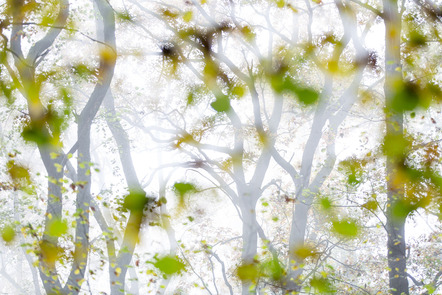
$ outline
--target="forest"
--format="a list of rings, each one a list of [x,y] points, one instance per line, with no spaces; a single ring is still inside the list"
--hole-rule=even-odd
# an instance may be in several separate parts
[[[407,295],[442,294],[442,4],[441,0],[45,0],[2,0],[0,8],[0,294],[172,294],[378,294]]]

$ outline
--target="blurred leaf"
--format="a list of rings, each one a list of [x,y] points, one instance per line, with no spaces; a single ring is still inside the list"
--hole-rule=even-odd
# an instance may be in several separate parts
[[[366,165],[366,161],[354,158],[351,158],[340,162],[340,165],[344,170],[346,172],[348,184],[354,186],[358,185],[362,181],[363,177],[364,167]]]
[[[39,246],[40,250],[39,248],[40,255],[42,259],[47,265],[51,267],[55,267],[55,263],[56,261],[60,256],[62,252],[61,248],[56,246],[48,241],[44,240],[41,240]]]
[[[194,91],[189,91],[188,95],[187,96],[187,101],[186,105],[189,106],[189,105],[193,105],[195,101],[195,95]]]
[[[174,192],[175,191],[178,195],[183,196],[186,194],[196,192],[196,188],[193,184],[189,183],[178,182],[173,185]]]
[[[129,12],[125,11],[121,12],[116,12],[116,15],[118,19],[124,22],[131,22],[133,21],[133,17],[131,16]]]
[[[328,197],[324,197],[320,199],[320,202],[321,208],[327,211],[331,209],[332,205],[331,201]]]
[[[193,12],[191,11],[187,11],[183,14],[183,18],[184,22],[190,22],[193,18]]]
[[[159,269],[163,274],[167,275],[171,275],[178,274],[185,270],[185,264],[176,256],[165,256],[161,258],[155,258],[157,262],[153,263],[155,267]]]
[[[358,235],[359,229],[355,221],[348,219],[344,219],[340,220],[337,220],[332,222],[332,227],[333,231],[339,235],[350,238],[354,238]]]
[[[14,160],[9,160],[7,163],[7,169],[8,173],[13,181],[15,182],[20,181],[25,181],[29,183],[30,181],[30,176],[29,172],[27,168],[19,164],[16,164]]]
[[[298,257],[302,259],[305,259],[309,257],[317,257],[318,255],[317,251],[312,247],[306,244],[302,245],[300,245],[296,247],[292,250],[294,254]]]
[[[274,1],[276,4],[278,8],[283,8],[285,5],[286,4],[284,0],[274,0]]]
[[[395,88],[395,92],[392,98],[390,107],[394,110],[399,112],[408,111],[412,111],[417,108],[420,102],[419,89],[417,85],[413,83],[409,82],[402,82],[396,83]]]
[[[243,26],[241,29],[241,33],[242,33],[247,42],[251,42],[255,39],[256,35],[253,30],[252,27],[248,26]]]
[[[251,264],[246,264],[240,265],[237,269],[237,273],[236,271],[238,278],[242,281],[256,281],[256,280],[259,276],[259,271],[258,266],[255,262]]]
[[[311,88],[302,87],[298,87],[295,91],[299,101],[305,105],[309,105],[313,104],[317,101],[319,97],[319,93],[315,90]]]
[[[316,290],[319,294],[336,293],[336,291],[333,286],[327,278],[321,277],[315,277],[310,280],[310,286]]]
[[[32,123],[27,125],[23,128],[22,135],[23,139],[28,142],[33,142],[37,144],[38,145],[46,145],[50,143],[51,143],[51,139],[50,135],[46,132],[45,132],[43,123]]]
[[[376,210],[378,206],[376,201],[372,200],[370,200],[368,201],[362,205],[362,207],[369,210],[374,211]]]
[[[289,76],[284,77],[284,69],[280,70],[282,71],[276,73],[270,74],[270,78],[269,76],[271,86],[275,92],[280,93],[284,93],[289,94],[295,97],[303,104],[307,106],[316,103],[319,98],[319,93],[312,88],[302,85]]]
[[[240,85],[238,85],[234,86],[231,90],[231,93],[232,95],[237,97],[240,98],[244,96],[246,92],[246,90],[244,86]]]
[[[424,288],[428,291],[428,294],[433,294],[436,290],[437,289],[433,286],[435,285],[430,284],[426,284],[425,286],[424,284]]]
[[[215,101],[211,103],[211,106],[215,111],[220,112],[227,112],[229,111],[231,107],[230,104],[230,100],[227,96],[223,95],[222,96],[218,96]]]
[[[419,208],[418,204],[414,204],[408,200],[402,198],[400,199],[399,199],[391,205],[392,207],[392,217],[395,219],[403,220],[405,218],[412,212]]]
[[[281,265],[279,260],[277,258],[273,257],[273,258],[261,263],[261,271],[263,275],[270,278],[274,281],[278,281],[282,279],[284,274],[284,270]]]
[[[407,139],[401,134],[390,134],[386,136],[385,135],[383,146],[382,146],[384,154],[388,156],[397,157],[401,157],[405,154],[406,154],[409,149],[411,146],[411,142]]]
[[[54,237],[59,237],[67,233],[68,229],[67,221],[56,218],[50,221],[48,228],[48,234]]]
[[[16,234],[13,226],[11,225],[7,225],[2,228],[1,233],[2,239],[7,243],[12,242],[15,237]]]
[[[146,197],[146,193],[142,190],[130,189],[128,194],[124,199],[123,204],[123,208],[130,211],[136,211],[141,212],[144,210],[145,206],[148,202],[148,198]]]

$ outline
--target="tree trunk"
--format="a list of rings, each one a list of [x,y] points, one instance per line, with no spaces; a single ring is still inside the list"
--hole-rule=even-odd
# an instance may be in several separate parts
[[[243,242],[242,251],[242,257],[241,255],[243,265],[249,265],[255,263],[255,256],[257,255],[258,233],[256,215],[255,206],[256,208],[256,198],[247,193],[243,193],[240,200],[241,204],[240,208],[242,216],[242,238]],[[256,293],[253,287],[253,282],[249,280],[242,280],[242,295],[254,294]]]
[[[389,281],[390,293],[396,295],[409,294],[409,289],[406,271],[406,258],[405,227],[406,217],[398,216],[394,214],[394,209],[404,196],[404,189],[403,184],[394,183],[395,174],[398,172],[404,159],[404,155],[397,155],[387,152],[386,175],[387,173],[387,197],[386,228],[388,236],[387,247],[388,253]],[[385,34],[385,78],[384,91],[386,102],[386,138],[394,138],[403,136],[403,112],[396,109],[392,106],[392,101],[398,82],[402,82],[402,77],[400,49],[401,23],[401,16],[398,10],[397,0],[383,0],[384,12]]]

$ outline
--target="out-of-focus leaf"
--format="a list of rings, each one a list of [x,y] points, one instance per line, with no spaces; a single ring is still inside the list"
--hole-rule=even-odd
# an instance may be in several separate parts
[[[240,265],[237,269],[237,273],[236,271],[238,278],[242,281],[256,281],[256,280],[259,276],[259,269],[257,264],[255,263],[251,263],[253,264],[246,264]]]
[[[7,163],[7,169],[9,174],[11,178],[14,182],[20,181],[24,181],[29,182],[30,180],[30,176],[29,172],[27,168],[19,164],[16,164],[14,160],[9,160]]]
[[[294,254],[298,257],[302,259],[305,259],[309,257],[317,257],[318,254],[316,250],[312,247],[306,244],[302,245],[300,245],[296,247],[292,250]]]
[[[6,243],[10,243],[14,239],[16,234],[13,226],[11,225],[7,225],[2,228],[1,233],[2,238]]]
[[[395,93],[392,98],[390,107],[394,110],[402,112],[403,111],[411,111],[418,107],[420,101],[419,92],[418,86],[412,83],[406,82],[408,83],[396,83],[399,84],[395,86]]]
[[[197,191],[196,187],[191,183],[182,182],[178,182],[173,185],[173,189],[175,192],[179,197],[179,205],[181,208],[181,210],[184,206],[184,200],[185,195],[190,194],[188,193],[193,193]]]
[[[385,136],[383,146],[382,146],[384,154],[388,156],[396,157],[400,157],[407,153],[412,143],[401,134],[397,134],[393,135],[389,134],[391,135]]]
[[[317,101],[319,97],[319,93],[313,89],[312,88],[302,87],[298,86],[296,90],[295,89],[296,97],[297,95],[299,101],[305,105],[309,105],[313,104]]]
[[[192,184],[190,183],[178,182],[173,185],[174,192],[175,191],[178,195],[183,196],[188,193],[191,193],[196,191],[196,187]]]
[[[48,234],[55,237],[59,237],[67,233],[68,229],[68,226],[66,221],[58,218],[55,218],[50,221],[48,229]]]
[[[320,204],[322,209],[327,211],[331,209],[332,205],[331,201],[328,197],[324,197],[320,199]]]
[[[270,84],[274,91],[278,93],[285,93],[293,96],[297,98],[302,104],[307,106],[316,103],[319,98],[319,94],[317,91],[310,87],[303,85],[295,80],[289,76],[285,76],[283,69],[282,72],[278,72],[270,75],[269,74]]]
[[[260,265],[262,275],[263,275],[270,278],[274,281],[278,281],[281,280],[284,274],[284,270],[281,266],[280,262],[277,258],[273,257],[273,258],[268,260],[264,262]]]
[[[336,290],[328,279],[323,277],[315,277],[310,280],[310,286],[316,290],[317,294],[325,294],[336,293]]]
[[[346,173],[348,178],[347,179],[348,184],[355,186],[361,183],[363,176],[363,169],[366,164],[366,161],[353,158],[351,158],[341,162],[340,165]]]
[[[148,202],[148,198],[146,197],[146,193],[142,190],[130,189],[128,195],[124,198],[123,207],[125,209],[132,211],[142,212],[144,210],[145,206]]]
[[[192,20],[193,16],[193,12],[191,11],[187,11],[183,14],[183,18],[184,22],[190,22]]]
[[[174,256],[163,256],[165,257],[157,258],[155,257],[156,261],[157,262],[153,263],[155,267],[159,269],[163,274],[168,275],[172,275],[179,274],[183,271],[185,270],[185,265],[178,257]]]
[[[42,240],[39,244],[39,253],[41,257],[44,262],[45,263],[51,267],[55,267],[55,263],[56,261],[60,256],[62,252],[61,248],[56,246],[48,241],[44,240]]]
[[[372,200],[370,200],[368,201],[362,205],[362,207],[369,210],[374,211],[376,210],[378,206],[376,201]]]
[[[253,30],[250,26],[244,26],[241,28],[241,32],[246,40],[246,41],[251,42],[255,39],[256,35]]]
[[[429,284],[424,285],[424,288],[427,289],[428,293],[429,294],[433,294],[436,290],[437,289],[433,286],[435,285]]]
[[[352,238],[356,237],[358,235],[359,229],[355,221],[351,220],[352,219],[345,218],[345,219],[333,221],[332,223],[332,227],[333,231],[339,235],[344,236],[342,237]]]
[[[246,91],[245,87],[241,85],[237,85],[235,86],[231,89],[231,93],[232,95],[237,97],[240,98],[244,96]]]
[[[215,101],[211,103],[211,106],[215,111],[220,112],[227,112],[229,111],[231,107],[230,104],[230,100],[227,96],[223,95],[218,97],[217,97]]]

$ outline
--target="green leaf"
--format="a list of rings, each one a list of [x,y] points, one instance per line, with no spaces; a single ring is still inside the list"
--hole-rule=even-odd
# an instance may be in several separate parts
[[[323,209],[327,211],[331,209],[332,204],[330,199],[328,197],[324,197],[320,199],[320,204],[322,208]]]
[[[372,200],[370,200],[368,201],[362,205],[362,207],[369,210],[374,211],[376,210],[378,206],[376,201]]]
[[[388,156],[396,157],[400,157],[407,153],[407,151],[411,145],[411,142],[405,138],[402,134],[390,134],[387,136],[385,136],[383,146],[382,146],[384,154]]]
[[[147,199],[146,194],[143,190],[139,190],[134,189],[130,190],[129,189],[129,194],[124,198],[123,207],[125,209],[132,211],[140,211],[142,212],[144,210],[145,206],[148,202],[148,197]]]
[[[211,106],[215,111],[220,112],[227,112],[229,111],[231,107],[230,104],[230,100],[227,96],[223,95],[218,97],[217,97],[215,101],[211,103]]]
[[[192,184],[190,183],[178,182],[173,185],[173,189],[178,195],[183,196],[188,193],[191,193],[196,191],[196,187]]]
[[[193,16],[193,12],[192,11],[188,11],[183,14],[183,18],[184,22],[190,22],[192,20]]]
[[[303,87],[298,87],[295,91],[299,101],[305,105],[311,105],[315,103],[319,98],[319,93],[315,90],[311,88]]]
[[[167,275],[171,275],[178,274],[185,270],[185,264],[176,256],[165,256],[161,258],[155,258],[157,262],[153,263],[155,267],[159,269],[163,274]]]
[[[304,244],[305,245],[300,245],[295,247],[292,251],[296,256],[302,259],[305,259],[309,257],[316,257],[318,256],[318,252],[312,247],[308,245]]]
[[[2,239],[7,243],[12,242],[15,237],[16,234],[14,229],[11,225],[7,225],[2,229],[1,233]]]
[[[273,281],[277,281],[281,280],[284,274],[284,270],[281,266],[280,262],[277,258],[273,257],[272,259],[266,261],[261,264],[261,271],[266,277],[270,277]]]
[[[68,226],[66,221],[57,218],[50,221],[49,225],[48,230],[49,235],[56,237],[59,237],[67,233],[68,229]]]
[[[28,169],[22,165],[16,164],[14,160],[9,160],[7,163],[7,169],[10,176],[13,181],[20,181],[24,180],[27,182],[31,181],[30,180],[30,175]]]
[[[251,263],[253,264],[246,264],[240,265],[237,269],[237,274],[238,278],[242,281],[255,281],[259,276],[259,271],[258,267],[256,263]]]
[[[334,232],[345,237],[352,238],[356,237],[359,231],[359,229],[355,221],[348,219],[344,219],[340,220],[334,221],[332,223],[332,227]]]
[[[436,288],[435,289],[434,285],[430,284],[428,284],[424,285],[424,288],[427,289],[428,293],[429,294],[433,294],[435,292]]]
[[[418,107],[420,103],[419,91],[418,86],[412,83],[406,83],[400,82],[395,88],[395,92],[391,100],[391,104],[390,106],[393,110],[401,112],[404,111],[411,111]]]
[[[336,291],[333,286],[327,278],[321,277],[315,277],[310,280],[310,286],[316,290],[319,294],[330,293],[336,293]]]

